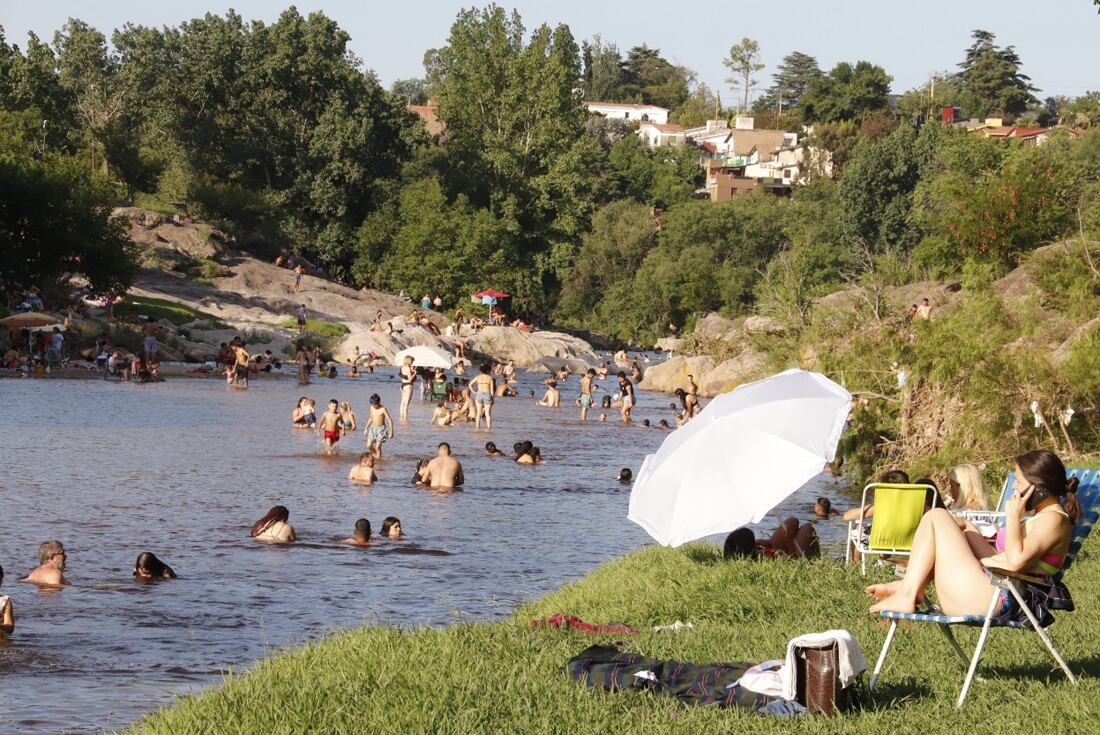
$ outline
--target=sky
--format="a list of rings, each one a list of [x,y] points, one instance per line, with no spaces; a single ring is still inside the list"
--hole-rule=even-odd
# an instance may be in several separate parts
[[[1092,0],[1001,0],[993,4],[960,0],[788,0],[779,3],[760,0],[554,0],[514,0],[498,4],[519,11],[528,31],[542,23],[567,24],[579,42],[597,33],[623,50],[644,43],[696,72],[699,80],[733,101],[722,62],[732,44],[747,36],[759,41],[766,69],[761,73],[758,91],[766,88],[782,56],[796,50],[815,56],[824,70],[841,61],[868,60],[883,67],[894,77],[893,91],[899,93],[923,85],[933,74],[954,71],[970,41],[970,32],[978,27],[996,33],[998,45],[1014,45],[1040,97],[1058,95],[1075,96],[1100,86],[1100,17]],[[368,0],[296,1],[300,13],[321,10],[351,34],[351,49],[388,87],[395,79],[422,76],[424,50],[444,45],[457,11],[475,3],[434,0],[403,2]],[[260,0],[189,0],[130,2],[119,0],[0,0],[0,22],[8,42],[23,46],[28,30],[47,40],[70,17],[79,17],[107,34],[127,22],[156,26],[169,25],[210,12],[221,14],[232,7],[245,18],[272,21],[290,4]]]

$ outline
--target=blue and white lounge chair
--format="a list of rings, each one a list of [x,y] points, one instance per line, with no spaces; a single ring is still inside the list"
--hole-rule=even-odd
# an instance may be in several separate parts
[[[991,581],[998,589],[994,590],[986,615],[960,615],[954,616],[932,613],[906,613],[882,612],[881,617],[892,621],[879,658],[869,683],[869,690],[874,690],[900,621],[936,624],[965,664],[968,659],[949,628],[954,625],[981,626],[981,630],[956,706],[962,707],[975,674],[989,632],[992,627],[1002,627],[1034,630],[1072,683],[1076,686],[1077,680],[1055,647],[1048,633],[1039,623],[1023,599],[1021,581],[1038,581],[1035,577],[999,570],[993,570]],[[1054,578],[1059,581],[1072,564],[1083,543],[1100,515],[1100,470],[1072,469],[1068,473],[1079,478],[1077,494],[1081,515],[1073,530],[1072,541],[1061,569]],[[998,603],[1000,589],[1007,589],[1014,597],[1030,623],[992,617]],[[1011,491],[1011,474],[1004,495]]]

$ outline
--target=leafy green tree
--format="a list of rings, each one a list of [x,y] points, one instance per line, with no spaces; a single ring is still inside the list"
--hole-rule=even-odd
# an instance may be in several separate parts
[[[822,75],[815,58],[807,54],[796,51],[785,56],[773,76],[773,84],[760,100],[761,107],[768,109],[794,109],[798,107],[800,99],[809,87],[811,82]]]
[[[630,49],[623,64],[621,95],[627,99],[674,109],[680,106],[690,96],[690,85],[693,80],[693,74],[683,66],[674,65],[661,56],[658,49],[651,48],[643,44]]]
[[[835,122],[845,120],[859,121],[868,114],[886,109],[888,102],[889,86],[892,79],[882,68],[865,61],[859,61],[854,66],[846,62],[838,63],[828,74],[813,78],[799,102],[806,122]]]
[[[758,83],[754,76],[766,66],[760,62],[761,51],[758,42],[745,36],[741,41],[730,48],[728,55],[722,62],[733,75],[726,80],[734,90],[741,92],[741,102],[739,110],[746,111],[750,109],[749,104],[751,91]]]
[[[623,60],[616,44],[604,42],[598,33],[589,41],[582,42],[582,51],[584,87],[584,98],[589,101],[628,101],[623,99],[624,73]]]
[[[54,37],[54,48],[57,55],[60,84],[72,94],[84,129],[92,166],[96,167],[97,155],[104,151],[101,141],[106,129],[122,115],[124,91],[119,84],[117,58],[108,51],[105,36],[79,19],[70,19]],[[107,175],[109,162],[105,154],[100,157],[103,173]]]
[[[857,145],[845,167],[840,183],[840,195],[845,223],[851,235],[875,252],[890,246],[910,248],[919,240],[919,233],[910,224],[909,215],[913,200],[913,193],[924,169],[932,158],[939,131],[939,126],[926,126],[919,135],[906,125],[878,142],[863,139]]]
[[[670,123],[678,124],[686,128],[698,127],[704,125],[708,120],[721,119],[725,116],[722,110],[720,97],[705,84],[699,83],[692,91],[689,97],[678,107],[671,112],[669,119]]]
[[[1013,46],[1001,48],[995,45],[995,35],[980,29],[972,32],[973,44],[968,49],[957,76],[960,87],[962,103],[967,116],[985,117],[992,113],[997,113],[1003,116],[1015,116],[1027,110],[1029,106],[1038,102],[1032,93],[1035,89],[1030,83],[1030,78],[1020,72],[1020,59]]]
[[[407,104],[414,105],[423,105],[428,102],[427,85],[424,79],[418,78],[411,78],[407,79],[398,79],[392,83],[390,91],[393,95]]]
[[[0,290],[36,285],[50,298],[62,300],[68,296],[70,280],[81,276],[95,290],[126,290],[136,271],[132,248],[126,233],[124,220],[112,215],[113,193],[105,180],[91,176],[83,162],[63,155],[50,154],[40,161],[31,158],[32,142],[26,137],[34,131],[12,113],[0,110],[0,133],[4,134],[4,145],[0,149],[0,247],[6,256],[0,260]]]

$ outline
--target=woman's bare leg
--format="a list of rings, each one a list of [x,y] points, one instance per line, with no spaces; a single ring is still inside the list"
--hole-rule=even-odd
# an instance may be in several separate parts
[[[968,540],[951,515],[945,509],[934,509],[925,514],[914,537],[912,552],[905,576],[891,594],[870,608],[870,612],[875,613],[885,611],[914,612],[917,599],[934,576],[941,606],[946,614],[984,614],[988,608],[993,588]]]

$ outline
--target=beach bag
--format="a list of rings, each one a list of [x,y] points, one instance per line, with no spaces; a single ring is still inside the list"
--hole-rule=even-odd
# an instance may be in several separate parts
[[[806,707],[809,713],[831,716],[839,712],[846,712],[854,709],[857,700],[853,686],[843,688],[838,674],[839,668],[837,648],[835,642],[819,647],[799,647],[795,649],[796,701]]]

